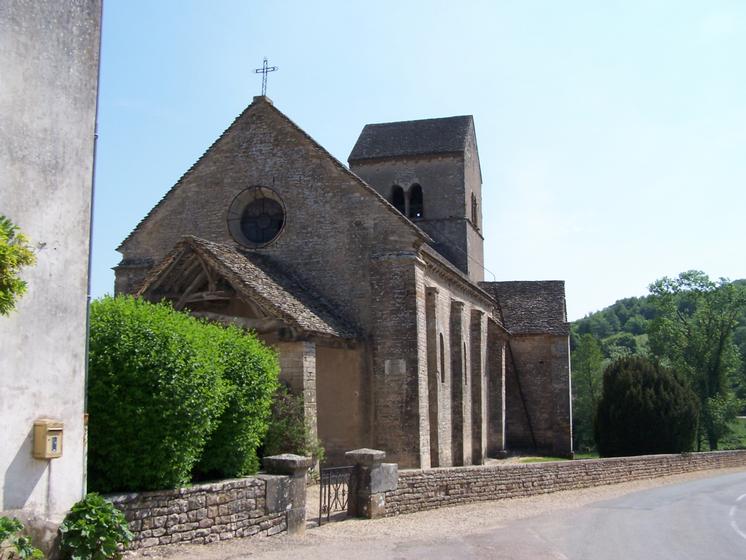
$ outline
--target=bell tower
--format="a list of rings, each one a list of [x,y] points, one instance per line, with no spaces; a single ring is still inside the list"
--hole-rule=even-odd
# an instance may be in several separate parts
[[[433,248],[475,282],[483,281],[483,234],[481,184],[481,172],[474,125],[472,115],[443,118],[365,125],[348,159],[350,169],[375,189],[399,211],[411,220],[434,240]]]

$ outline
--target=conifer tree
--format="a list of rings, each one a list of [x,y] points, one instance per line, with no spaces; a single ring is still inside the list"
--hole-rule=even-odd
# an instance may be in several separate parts
[[[641,357],[624,357],[610,364],[604,372],[603,383],[603,395],[599,403],[595,427],[596,440],[600,455],[605,456],[623,456],[665,453],[678,453],[691,450],[693,446],[698,415],[698,404],[696,396],[688,386],[672,371]]]

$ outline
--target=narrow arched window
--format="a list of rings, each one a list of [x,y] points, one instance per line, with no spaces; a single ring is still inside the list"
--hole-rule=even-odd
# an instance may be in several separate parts
[[[446,376],[445,375],[445,362],[444,355],[445,357],[444,341],[443,334],[441,333],[439,334],[440,352],[440,359],[441,381],[443,383],[445,383]]]
[[[409,218],[411,219],[422,218],[424,209],[423,206],[423,194],[421,186],[418,184],[413,184],[409,190]]]
[[[475,227],[478,227],[478,217],[479,215],[477,198],[473,192],[471,194],[471,208],[472,222]]]
[[[405,199],[404,192],[403,188],[395,184],[392,188],[391,193],[390,202],[397,210],[403,214],[405,214]]]

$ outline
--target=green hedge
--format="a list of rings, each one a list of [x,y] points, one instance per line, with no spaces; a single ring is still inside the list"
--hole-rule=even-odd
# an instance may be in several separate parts
[[[195,470],[195,477],[201,479],[229,478],[254,473],[260,468],[256,452],[267,431],[270,409],[279,371],[279,365],[276,354],[270,351],[253,336],[248,336],[238,328],[232,327],[215,334],[214,342],[217,346],[224,381],[228,387],[226,408],[219,419],[217,428],[208,441],[200,461]]]
[[[201,322],[164,304],[155,305],[129,297],[107,297],[91,304],[88,395],[89,427],[89,489],[101,492],[160,489],[179,486],[190,482],[192,473],[212,435],[219,439],[228,437],[232,429],[238,442],[233,453],[220,456],[227,463],[241,466],[236,469],[212,465],[215,470],[232,477],[254,463],[252,442],[262,438],[270,405],[264,405],[276,386],[277,369],[274,353],[239,331]],[[232,425],[225,422],[225,414],[236,408],[254,417]],[[244,381],[235,381],[243,363],[247,364]],[[253,395],[265,395],[252,404],[245,403]],[[253,386],[253,391],[244,390],[245,386]]]
[[[640,357],[625,357],[617,360],[608,366],[603,376],[603,395],[598,406],[595,428],[596,441],[601,456],[625,456],[664,453],[678,453],[691,450],[694,442],[698,413],[698,404],[696,396],[688,386],[677,378],[674,372]]]

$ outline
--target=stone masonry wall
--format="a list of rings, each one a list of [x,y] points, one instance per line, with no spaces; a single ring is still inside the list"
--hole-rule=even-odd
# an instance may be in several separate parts
[[[375,254],[411,250],[419,235],[399,214],[382,202],[374,191],[365,186],[294,125],[265,98],[257,98],[178,182],[178,187],[170,191],[118,249],[123,255],[123,261],[116,269],[117,293],[130,291],[141,281],[149,266],[159,262],[184,235],[193,235],[216,243],[235,244],[227,225],[228,212],[234,198],[246,188],[259,185],[271,188],[282,200],[286,213],[284,225],[277,238],[261,248],[252,248],[289,273],[297,283],[322,296],[337,314],[365,333],[369,328],[371,288],[369,281],[369,260]]]
[[[288,476],[259,475],[261,476],[230,480],[178,489],[107,496],[124,514],[134,535],[132,550],[159,545],[178,543],[205,543],[255,535],[269,536],[287,531],[286,510],[288,499]]]
[[[496,457],[505,451],[505,431],[506,369],[507,337],[494,321],[489,321],[487,329],[487,345],[486,350],[487,354],[486,367],[487,376],[486,385],[487,398],[486,413],[488,418],[487,427],[487,456]]]
[[[560,336],[538,334],[515,336],[510,339],[509,371],[506,376],[507,394],[506,446],[511,449],[536,448],[558,456],[566,456],[572,452],[569,342],[567,336]]]
[[[481,169],[477,147],[476,131],[468,136],[467,140],[464,163],[464,179],[465,189],[464,196],[465,200],[467,224],[466,229],[467,251],[470,256],[469,269],[469,277],[474,281],[479,282],[484,280],[484,240],[483,236],[484,230],[483,223],[482,182]],[[477,203],[477,210],[476,223],[472,219],[471,194],[475,196]]]
[[[430,466],[444,467],[456,465],[483,463],[488,435],[487,412],[487,381],[495,361],[487,362],[488,348],[486,334],[488,318],[493,314],[489,302],[466,290],[456,281],[434,268],[420,264],[416,275],[418,310],[418,351],[420,370],[420,395],[421,441],[431,444]],[[416,466],[399,463],[404,469]],[[428,462],[423,459],[419,466],[426,467]],[[396,460],[387,449],[389,459]],[[497,374],[502,382],[503,376],[501,371]],[[502,425],[500,438],[502,442]]]
[[[325,466],[336,466],[349,465],[343,453],[361,446],[371,446],[367,404],[369,380],[365,374],[364,355],[362,349],[336,348],[318,345],[316,349],[317,369],[317,385],[318,435],[324,446],[325,452]]]
[[[386,200],[391,200],[392,186],[402,187],[408,197],[413,185],[420,185],[423,195],[423,216],[412,220],[433,239],[435,247],[439,252],[476,282],[484,279],[483,265],[484,257],[483,250],[481,198],[481,172],[474,131],[468,133],[464,153],[453,154],[422,155],[370,160],[358,160],[350,162],[350,169],[378,191]],[[472,193],[477,198],[477,224],[472,221]]]
[[[314,342],[304,341],[280,342],[275,344],[280,364],[280,381],[288,384],[293,394],[302,396],[304,408],[304,418],[311,433],[315,438],[318,434],[317,417],[317,365],[316,360],[317,350]]]
[[[560,491],[646,479],[708,469],[738,467],[746,467],[746,450],[674,455],[660,455],[544,463],[487,466],[399,471],[398,489],[385,493],[386,515],[391,516],[448,506],[480,501],[530,496]]]
[[[372,389],[374,417],[374,448],[385,450],[389,459],[408,467],[429,466],[429,445],[427,449],[427,462],[423,464],[420,428],[419,372],[420,364],[417,339],[413,336],[417,331],[417,295],[413,254],[394,254],[382,256],[371,262],[370,271],[372,291],[371,310],[373,321],[371,346],[372,350]]]

